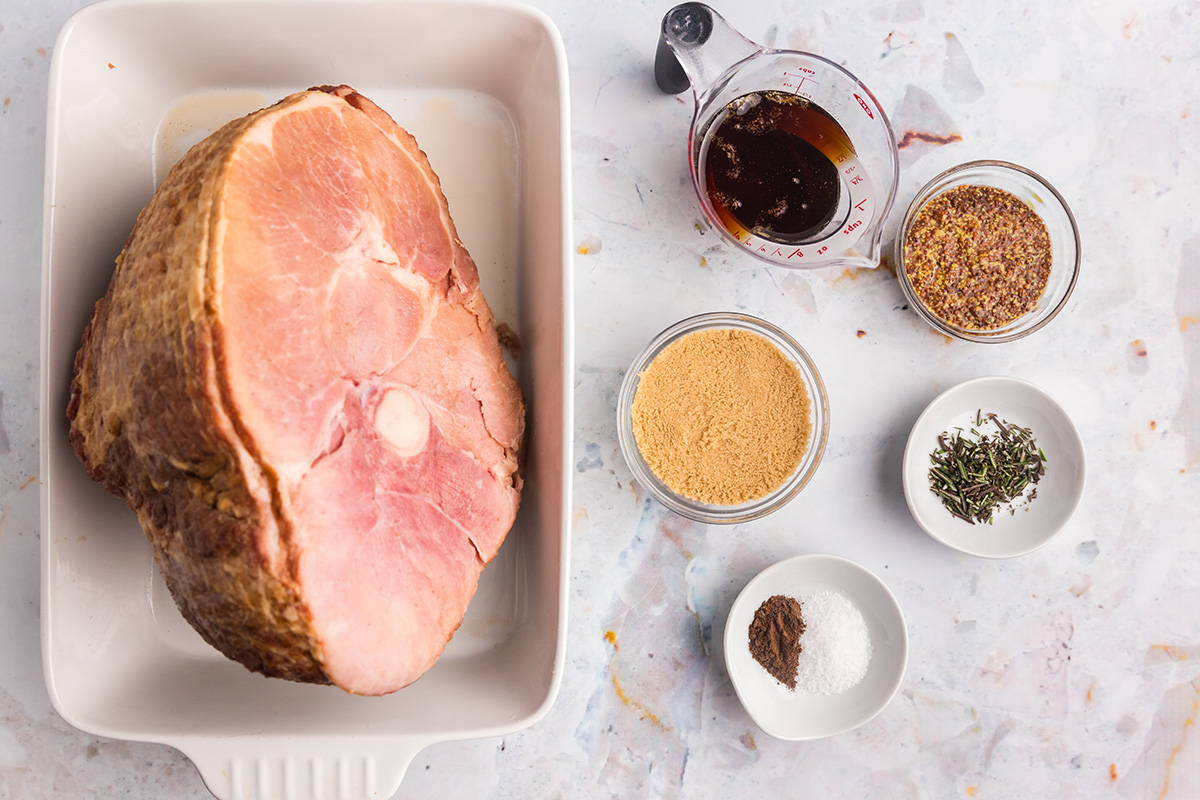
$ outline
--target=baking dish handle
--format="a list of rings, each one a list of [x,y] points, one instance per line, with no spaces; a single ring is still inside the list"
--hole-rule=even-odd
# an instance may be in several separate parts
[[[171,743],[192,760],[209,790],[220,800],[385,800],[395,794],[411,760],[430,742],[412,737],[303,739],[237,736],[224,739],[194,739]]]

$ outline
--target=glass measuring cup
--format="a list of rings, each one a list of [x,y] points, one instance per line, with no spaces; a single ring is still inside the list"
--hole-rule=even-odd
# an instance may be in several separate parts
[[[898,153],[891,125],[872,93],[855,76],[833,62],[811,53],[766,48],[743,37],[712,8],[692,1],[674,7],[664,15],[655,66],[656,81],[663,91],[676,94],[691,86],[695,103],[688,144],[689,169],[695,191],[707,218],[727,240],[766,262],[792,268],[839,266],[876,268],[879,264],[883,223],[894,201],[899,173]],[[774,125],[774,144],[755,145],[761,139],[734,138],[734,131],[761,131],[764,124]]]

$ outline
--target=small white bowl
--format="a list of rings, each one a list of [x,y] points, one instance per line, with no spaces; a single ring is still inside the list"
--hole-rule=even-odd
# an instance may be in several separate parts
[[[735,600],[728,617],[724,637],[726,667],[738,697],[754,722],[766,733],[781,740],[798,741],[817,739],[848,732],[872,719],[890,702],[901,682],[907,662],[908,642],[905,619],[893,595],[879,578],[856,562],[830,555],[802,555],[783,560],[762,571],[747,584]],[[858,608],[864,618],[872,645],[872,657],[866,674],[860,683],[838,695],[821,695],[789,690],[755,661],[749,650],[749,627],[759,606],[770,597],[779,594],[797,598],[821,590],[839,592]]]
[[[903,459],[902,478],[905,497],[914,520],[934,539],[963,553],[986,558],[1007,558],[1027,554],[1047,544],[1066,525],[1081,501],[1085,483],[1085,457],[1081,437],[1062,406],[1043,390],[1028,381],[1012,377],[992,376],[968,380],[947,390],[934,399],[916,421],[909,436]],[[1001,419],[1030,429],[1046,458],[1046,472],[1037,485],[1037,496],[1028,502],[1017,501],[1014,514],[1002,507],[994,515],[992,524],[971,524],[952,515],[930,489],[928,475],[931,455],[938,446],[937,435],[960,427],[968,431],[973,425],[978,411],[994,413]]]

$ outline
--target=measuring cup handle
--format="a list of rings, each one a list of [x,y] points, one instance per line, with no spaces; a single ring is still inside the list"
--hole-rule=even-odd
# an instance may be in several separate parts
[[[655,59],[654,72],[657,85],[666,94],[679,94],[691,86],[690,79],[668,42],[668,32],[678,41],[682,41],[694,46],[704,45],[713,32],[713,17],[711,8],[699,2],[691,2],[675,6],[663,17]]]
[[[655,80],[661,91],[670,94],[678,94],[690,87],[690,81],[686,73],[663,36],[660,35],[655,57],[654,70]]]

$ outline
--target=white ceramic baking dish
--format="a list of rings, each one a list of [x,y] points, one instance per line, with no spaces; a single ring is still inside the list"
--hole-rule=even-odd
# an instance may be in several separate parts
[[[388,797],[395,792],[412,757],[430,742],[505,734],[529,725],[546,713],[558,690],[565,651],[572,412],[568,73],[561,38],[549,18],[522,5],[494,0],[431,2],[300,0],[111,0],[82,9],[63,27],[53,54],[49,94],[43,278],[41,420],[42,648],[46,681],[54,706],[67,721],[91,734],[172,744],[193,759],[211,792],[222,798]],[[121,245],[164,172],[188,146],[221,123],[311,85],[347,83],[374,100],[416,135],[441,178],[460,234],[476,261],[496,318],[518,331],[523,351],[512,365],[530,403],[526,492],[515,528],[483,578],[463,624],[438,664],[415,684],[385,698],[354,697],[335,688],[295,684],[254,675],[207,646],[179,615],[154,566],[150,549],[131,511],[89,479],[67,443],[66,405],[74,355],[94,303],[104,292]]]

